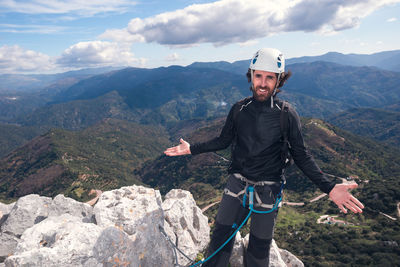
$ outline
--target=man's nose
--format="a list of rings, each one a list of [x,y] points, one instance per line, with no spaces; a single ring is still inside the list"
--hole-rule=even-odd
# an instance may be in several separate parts
[[[261,85],[262,87],[266,87],[267,85],[267,79],[266,78],[262,78]]]

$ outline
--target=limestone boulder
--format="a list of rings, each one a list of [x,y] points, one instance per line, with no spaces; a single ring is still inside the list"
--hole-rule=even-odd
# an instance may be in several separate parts
[[[0,232],[0,262],[3,262],[5,258],[13,253],[15,248],[17,245],[19,240],[18,238],[11,234],[3,233]]]
[[[282,258],[278,247],[274,239],[272,241],[270,249],[270,266],[273,267],[285,267],[287,266],[283,259]]]
[[[0,226],[1,224],[2,219],[3,221],[3,217],[6,217],[8,215],[15,204],[15,202],[10,204],[5,204],[0,202]]]
[[[279,251],[283,261],[285,262],[286,266],[291,267],[304,267],[304,266],[303,262],[290,252],[284,249],[279,249]]]
[[[19,238],[26,229],[43,220],[48,217],[48,208],[51,203],[52,199],[47,197],[41,197],[38,195],[29,195],[20,198],[11,208],[5,216],[4,214],[1,220],[0,237],[0,262],[4,261],[4,258],[13,253],[16,246],[19,241]]]
[[[80,218],[67,214],[56,217],[50,217],[36,224],[24,232],[15,250],[14,254],[5,260],[5,266],[98,266],[102,266],[102,263],[95,258],[93,248],[103,229],[93,224],[83,223]]]
[[[240,231],[236,233],[234,244],[230,260],[230,263],[231,267],[243,267],[244,265],[243,261],[244,261],[243,257],[245,249],[243,239],[242,239]]]
[[[48,197],[42,197],[36,194],[32,194],[20,198],[15,204],[9,213],[7,218],[1,226],[1,232],[15,235],[17,237],[21,236],[25,230],[48,217],[49,209],[50,204],[51,206],[52,199]]]
[[[203,215],[201,210],[196,204],[192,194],[188,191],[177,189],[173,189],[165,195],[165,198],[162,206],[165,216],[166,224],[170,226],[175,234],[175,243],[181,251],[182,250],[190,259],[196,259],[197,253],[204,250],[210,241],[210,228],[208,224],[208,218],[204,215]],[[179,254],[179,264],[186,264],[190,262],[183,255]]]
[[[48,216],[50,217],[55,216],[59,216],[65,214],[69,214],[76,217],[81,218],[83,222],[94,222],[94,218],[93,207],[88,204],[77,201],[71,198],[66,197],[60,193],[53,199],[51,204],[49,207],[49,211]]]
[[[117,227],[127,234],[134,244],[135,250],[135,259],[139,262],[139,266],[173,266],[173,252],[169,244],[165,238],[161,233],[159,227],[164,227],[164,213],[162,209],[162,199],[159,191],[141,186],[133,186],[125,187],[115,190],[104,192],[100,197],[94,208],[94,213],[98,227],[107,227],[112,226]]]
[[[26,230],[49,217],[58,216],[64,214],[70,214],[78,218],[84,222],[91,222],[94,220],[93,209],[90,205],[76,201],[76,200],[59,195],[54,198],[54,199],[33,194],[19,198],[17,202],[7,205],[1,204],[1,211],[5,213],[1,219],[0,240],[0,262],[7,256],[13,253],[19,240],[19,238],[24,232]]]

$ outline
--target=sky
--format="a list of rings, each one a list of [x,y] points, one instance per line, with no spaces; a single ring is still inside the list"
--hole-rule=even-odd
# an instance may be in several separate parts
[[[133,67],[152,68],[174,65],[186,66],[194,62],[237,61],[251,58],[258,49],[265,47],[273,47],[281,50],[286,58],[320,55],[329,52],[367,54],[400,49],[400,0],[222,0],[218,1],[204,0],[191,1],[183,0],[86,0],[0,0],[0,74],[11,73],[54,73],[85,68],[110,66],[117,67]]]

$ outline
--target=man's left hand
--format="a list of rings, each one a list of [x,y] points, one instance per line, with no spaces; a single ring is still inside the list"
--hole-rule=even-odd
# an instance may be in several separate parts
[[[354,183],[351,184],[336,184],[329,194],[330,199],[345,213],[347,213],[347,209],[349,209],[355,213],[362,213],[362,209],[364,208],[364,205],[356,198],[351,194],[347,191],[358,187],[358,184]]]

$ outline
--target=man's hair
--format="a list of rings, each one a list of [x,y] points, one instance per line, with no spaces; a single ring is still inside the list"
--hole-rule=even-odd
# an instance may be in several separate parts
[[[281,75],[279,83],[277,87],[277,88],[281,88],[289,78],[292,74],[293,73],[289,70],[290,71],[281,73]],[[249,68],[246,74],[246,76],[248,80],[248,82],[251,82],[251,71],[253,71]],[[276,73],[277,78],[278,77],[278,73]],[[277,91],[278,92],[281,90]]]

